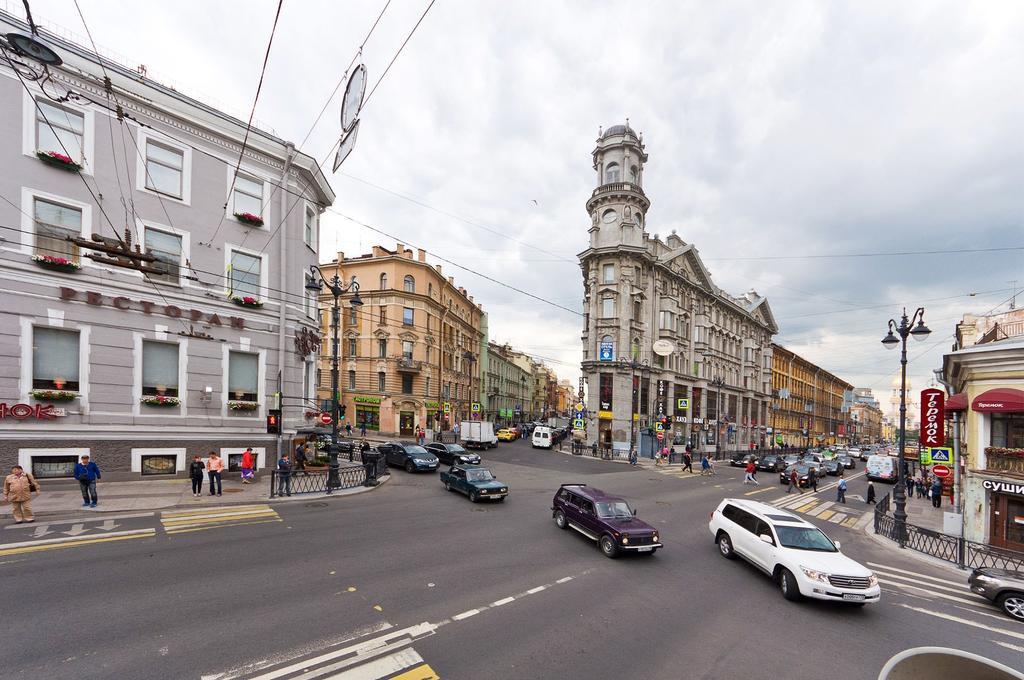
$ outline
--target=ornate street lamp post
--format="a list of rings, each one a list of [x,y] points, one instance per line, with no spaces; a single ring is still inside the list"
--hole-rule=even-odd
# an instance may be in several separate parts
[[[331,374],[332,429],[331,442],[329,449],[329,472],[326,492],[330,493],[340,485],[338,460],[339,414],[339,336],[340,314],[340,297],[349,292],[354,295],[349,304],[354,307],[363,306],[358,293],[360,287],[354,275],[348,285],[343,285],[340,277],[336,274],[329,280],[325,279],[316,265],[310,265],[310,279],[304,288],[319,294],[325,285],[334,298],[331,317],[332,337]]]
[[[888,349],[895,349],[896,345],[901,345],[901,377],[898,458],[896,469],[896,485],[893,493],[895,506],[894,517],[897,542],[901,548],[905,547],[906,537],[906,511],[904,455],[906,432],[906,394],[907,338],[911,336],[918,340],[924,340],[931,332],[923,322],[924,308],[918,308],[909,320],[904,308],[899,324],[893,318],[888,321],[888,334],[880,341]]]

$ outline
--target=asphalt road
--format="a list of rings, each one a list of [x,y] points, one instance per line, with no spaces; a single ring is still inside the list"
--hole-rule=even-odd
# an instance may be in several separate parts
[[[484,454],[494,473],[512,489],[503,504],[473,504],[459,494],[444,492],[435,474],[394,473],[390,482],[373,492],[339,500],[254,507],[226,517],[181,513],[116,519],[107,539],[63,549],[0,553],[0,589],[5,635],[0,650],[0,675],[6,678],[294,678],[518,678],[873,679],[890,655],[920,645],[952,646],[1022,668],[1024,627],[969,594],[964,573],[910,558],[864,534],[864,503],[835,508],[834,490],[825,488],[795,509],[808,517],[841,543],[846,554],[872,566],[883,580],[883,602],[859,609],[828,603],[785,601],[770,580],[741,561],[725,562],[717,552],[707,528],[708,515],[723,496],[787,502],[777,476],[760,472],[761,487],[744,486],[740,469],[721,468],[714,478],[633,467],[536,450],[519,441]],[[655,555],[606,559],[584,536],[558,530],[551,521],[550,500],[561,482],[581,482],[623,495],[660,531],[666,547]],[[33,545],[35,529],[4,530],[1,542]],[[848,497],[864,493],[863,477],[852,476]]]

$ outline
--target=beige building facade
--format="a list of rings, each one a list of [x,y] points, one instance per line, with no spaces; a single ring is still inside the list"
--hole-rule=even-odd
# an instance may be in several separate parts
[[[780,345],[774,344],[772,355],[772,382],[775,395],[784,394],[789,396],[775,398],[773,408],[773,426],[776,444],[781,443],[796,448],[843,444],[851,443],[850,428],[850,413],[843,410],[844,396],[852,398],[853,386],[847,382]]]
[[[355,276],[363,306],[350,307],[351,295],[343,297],[339,338],[340,342],[339,387],[341,404],[345,407],[346,420],[357,432],[365,425],[366,432],[392,436],[411,436],[417,427],[448,430],[460,421],[470,419],[481,392],[480,363],[483,309],[453,278],[444,276],[441,265],[430,265],[423,250],[415,252],[399,243],[393,251],[376,245],[369,254],[346,258],[343,252],[333,262],[320,265],[321,274],[328,279],[337,274],[347,283]],[[331,315],[332,297],[327,292],[319,297],[323,343],[320,366],[319,393],[322,405],[330,399]]]

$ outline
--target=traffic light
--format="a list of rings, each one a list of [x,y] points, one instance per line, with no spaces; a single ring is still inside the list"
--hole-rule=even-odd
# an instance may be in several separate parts
[[[266,417],[266,430],[268,434],[278,434],[281,432],[280,419],[281,415],[279,410],[271,410]]]
[[[339,420],[344,420],[346,416],[346,405],[340,405],[339,408]]]

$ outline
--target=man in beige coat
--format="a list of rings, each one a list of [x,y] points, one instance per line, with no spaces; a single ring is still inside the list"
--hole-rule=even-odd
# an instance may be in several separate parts
[[[40,492],[38,482],[19,465],[15,465],[12,469],[12,473],[5,478],[3,485],[3,500],[12,502],[13,516],[17,524],[24,522],[32,523],[34,519],[30,504],[32,490],[38,496]]]

